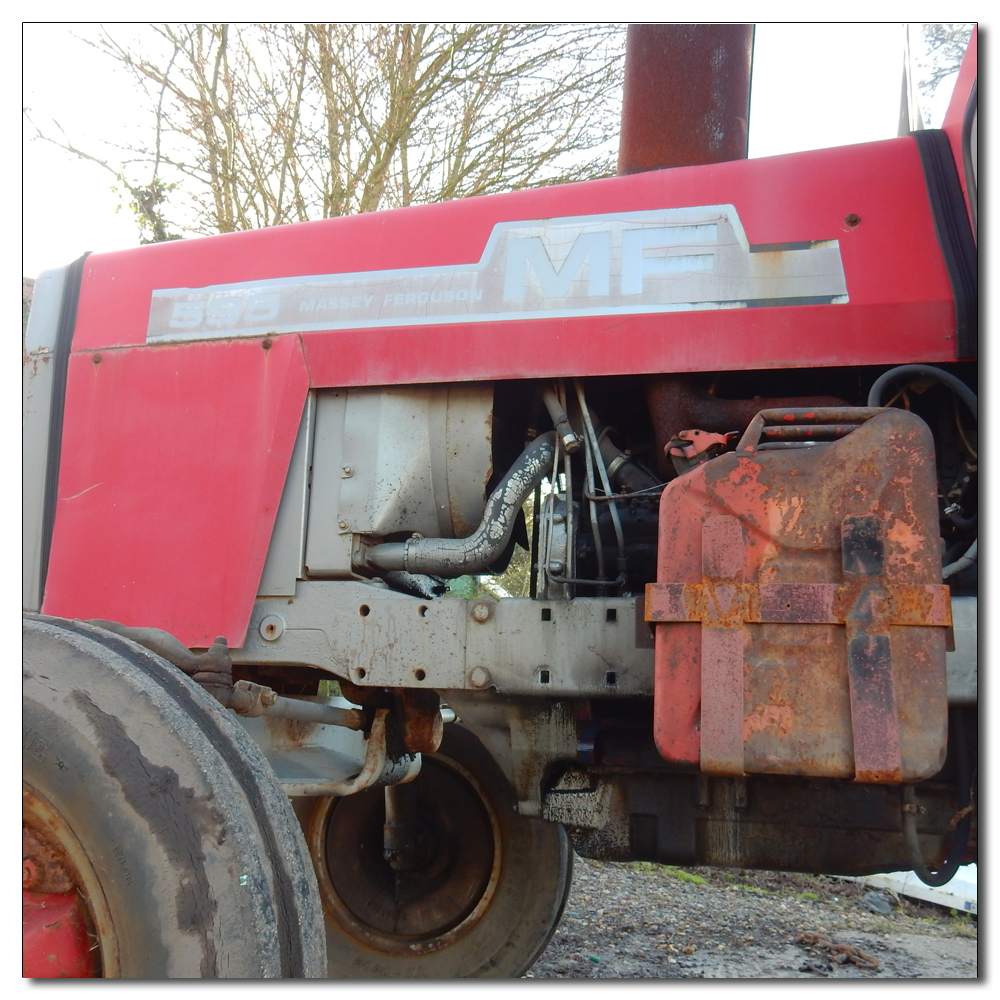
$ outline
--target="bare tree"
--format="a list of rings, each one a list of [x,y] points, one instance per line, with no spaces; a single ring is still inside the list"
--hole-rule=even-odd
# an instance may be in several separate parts
[[[921,90],[932,91],[948,76],[960,69],[971,34],[973,24],[964,22],[949,22],[947,23],[923,23],[922,28],[922,38],[928,64],[920,80]]]
[[[171,238],[171,226],[199,233],[226,232],[613,174],[624,43],[623,25],[491,24],[290,24],[166,23],[148,26],[141,48],[113,27],[103,29],[93,44],[130,73],[150,120],[148,134],[137,140],[85,151],[58,127],[40,127],[42,137],[113,172],[145,230],[153,239]]]

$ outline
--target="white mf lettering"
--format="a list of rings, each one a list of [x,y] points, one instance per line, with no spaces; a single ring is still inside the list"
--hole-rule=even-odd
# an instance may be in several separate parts
[[[590,232],[578,236],[560,268],[556,269],[540,237],[513,238],[508,244],[503,296],[504,302],[519,302],[524,300],[527,292],[528,268],[531,268],[546,298],[559,298],[567,296],[584,266],[588,265],[586,296],[590,297],[610,295],[611,232]]]

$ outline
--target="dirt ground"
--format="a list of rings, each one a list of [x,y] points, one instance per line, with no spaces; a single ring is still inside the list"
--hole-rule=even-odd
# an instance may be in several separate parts
[[[608,863],[575,858],[574,883],[560,927],[526,978],[544,979],[701,978],[709,979],[766,978],[830,979],[978,978],[978,929],[969,915],[882,892],[874,902],[891,905],[888,916],[870,911],[864,900],[871,887],[827,876],[694,867],[685,869],[649,863]]]

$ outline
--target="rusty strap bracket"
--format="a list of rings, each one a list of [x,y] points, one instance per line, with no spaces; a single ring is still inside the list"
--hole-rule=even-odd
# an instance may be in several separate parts
[[[744,647],[747,623],[841,624],[846,626],[856,781],[894,784],[901,781],[901,764],[889,632],[889,626],[951,626],[950,588],[943,585],[907,585],[888,582],[883,577],[884,550],[879,520],[869,516],[850,516],[842,522],[843,584],[760,584],[743,582],[743,530],[738,518],[728,515],[705,519],[702,536],[702,583],[653,583],[646,586],[645,619],[650,622],[700,622],[702,626],[701,679],[701,769],[709,773],[743,775]]]

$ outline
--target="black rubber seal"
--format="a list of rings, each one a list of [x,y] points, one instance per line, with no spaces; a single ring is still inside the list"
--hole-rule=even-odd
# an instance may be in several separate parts
[[[977,237],[978,225],[978,204],[977,181],[973,168],[973,160],[971,146],[972,123],[976,120],[978,105],[977,86],[979,81],[975,80],[973,84],[963,117],[962,139],[963,163],[969,204],[973,227]]]
[[[942,130],[924,130],[910,134],[916,142],[923,168],[936,233],[948,273],[954,299],[956,330],[956,358],[972,358],[978,355],[978,254],[949,139]]]
[[[39,566],[39,607],[43,604],[56,510],[68,367],[76,321],[84,264],[89,251],[68,266],[61,304],[54,350],[52,391],[49,418],[46,466],[43,500],[42,527]]]
[[[225,762],[253,809],[271,866],[277,891],[276,926],[283,978],[305,978],[304,948],[297,916],[294,888],[283,862],[283,853],[249,763],[228,743],[217,739],[218,729],[213,719],[191,696],[187,680],[179,670],[169,666],[164,670],[164,661],[151,652],[136,648],[119,636],[80,622],[51,616],[28,614],[26,618],[44,622],[99,643],[121,656],[162,688],[198,726]]]

